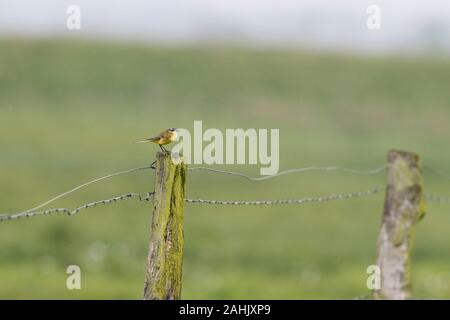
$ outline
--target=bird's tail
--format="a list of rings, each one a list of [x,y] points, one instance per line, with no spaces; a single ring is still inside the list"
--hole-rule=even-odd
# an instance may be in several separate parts
[[[149,139],[139,140],[141,141],[136,141],[136,143],[141,143],[152,142],[152,138],[147,138]]]

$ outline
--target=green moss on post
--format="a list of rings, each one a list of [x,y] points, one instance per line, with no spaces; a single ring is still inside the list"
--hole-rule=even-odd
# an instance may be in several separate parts
[[[186,166],[178,155],[166,154],[158,151],[157,156],[155,182],[155,190],[150,245],[147,264],[147,268],[144,289],[144,300],[175,300],[181,298],[183,254],[184,238],[183,232],[185,185],[186,173]]]
[[[401,151],[390,151],[388,155],[389,170],[388,175],[388,180],[383,217],[378,242],[378,251],[377,264],[380,268],[381,288],[374,290],[374,299],[407,299],[411,297],[410,261],[413,242],[415,225],[425,215],[425,205],[423,195],[423,184],[419,156],[415,154]]]

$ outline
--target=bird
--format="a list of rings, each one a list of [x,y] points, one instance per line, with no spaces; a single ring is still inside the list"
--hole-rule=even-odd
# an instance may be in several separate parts
[[[157,135],[143,140],[138,141],[135,143],[139,143],[152,142],[158,144],[162,151],[166,153],[170,152],[162,146],[173,142],[177,137],[177,135],[176,128],[169,128]]]

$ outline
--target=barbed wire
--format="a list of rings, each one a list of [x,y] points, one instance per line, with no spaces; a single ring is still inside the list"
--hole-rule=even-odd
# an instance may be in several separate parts
[[[311,171],[340,171],[348,173],[363,175],[371,175],[376,174],[382,171],[386,168],[386,165],[372,170],[365,171],[361,171],[334,166],[326,167],[309,167],[293,169],[282,171],[274,175],[257,177],[252,177],[240,172],[227,171],[204,167],[191,167],[187,169],[191,171],[200,170],[243,177],[250,181],[256,181],[265,180],[287,174]],[[93,184],[110,178],[143,170],[151,169],[155,169],[154,164],[157,162],[155,161],[148,166],[139,167],[113,173],[88,181],[54,197],[34,207],[16,214],[23,214],[37,211],[42,208],[56,201],[81,189]],[[13,215],[10,213],[3,213],[2,215]]]
[[[344,200],[375,195],[385,190],[385,188],[377,187],[370,190],[347,193],[334,194],[322,196],[307,197],[298,199],[264,200],[249,201],[245,200],[237,200],[239,201],[229,200],[203,199],[198,198],[194,199],[186,198],[184,202],[193,204],[222,205],[242,206],[243,205],[254,206],[289,205],[298,205],[310,203],[318,203],[331,201]],[[83,210],[100,205],[110,205],[121,201],[135,198],[141,201],[150,201],[154,196],[155,192],[147,192],[144,196],[138,193],[132,192],[106,199],[91,202],[80,206],[71,210],[67,208],[58,208],[41,211],[23,212],[12,214],[0,214],[0,222],[8,220],[15,220],[23,218],[28,218],[38,216],[50,215],[55,213],[66,214],[70,216],[78,213]],[[430,202],[446,204],[450,204],[450,197],[444,196],[428,195],[424,195],[425,199]]]
[[[142,201],[143,197],[135,193],[130,193],[109,199],[92,202],[72,210],[64,208],[37,211],[61,198],[71,194],[83,188],[93,184],[110,178],[143,170],[154,169],[155,160],[151,165],[139,167],[113,173],[88,181],[50,199],[35,207],[18,213],[6,213],[0,214],[0,221],[40,215],[46,215],[54,213],[65,213],[71,215],[77,213],[81,210],[100,204],[107,204],[129,198],[137,197]],[[297,168],[281,171],[273,175],[253,177],[241,172],[221,170],[208,167],[189,167],[188,171],[204,171],[241,177],[251,181],[259,181],[266,180],[284,175],[296,173],[303,173],[313,171],[323,171],[327,172],[336,171],[352,174],[369,176],[378,174],[384,171],[388,168],[388,164],[369,170],[358,170],[335,166],[329,166],[325,167],[315,166]],[[317,197],[311,197],[300,199],[270,200],[246,201],[213,200],[207,199],[186,199],[186,203],[195,203],[225,205],[269,205],[292,204],[299,204],[311,202],[320,202],[352,198],[371,195],[380,192],[382,188],[376,188],[369,191],[366,191]],[[425,197],[429,202],[450,204],[450,197],[426,195]],[[424,167],[424,169],[438,176],[449,179],[450,178],[439,171],[429,167]]]
[[[198,199],[185,199],[186,203],[191,203],[208,204],[215,205],[249,205],[253,206],[260,205],[278,205],[299,204],[303,204],[317,202],[324,202],[336,200],[342,200],[360,197],[365,197],[377,194],[384,189],[376,187],[368,191],[363,191],[348,193],[327,195],[325,196],[307,197],[299,199],[268,200],[248,201],[232,201],[220,200]]]
[[[450,196],[446,196],[428,195],[424,195],[426,201],[433,203],[446,204],[450,204]]]
[[[215,205],[277,205],[300,204],[315,202],[323,202],[335,200],[341,200],[373,195],[381,191],[381,188],[374,188],[373,190],[341,194],[337,194],[313,197],[308,197],[300,199],[267,200],[257,201],[232,201],[203,199],[185,199],[185,203],[195,203]],[[148,201],[153,198],[155,192],[150,192],[143,196],[137,193],[128,193],[107,199],[95,201],[88,203],[71,210],[67,208],[58,208],[41,211],[23,212],[15,214],[0,214],[0,221],[11,220],[16,220],[22,218],[28,218],[38,216],[49,215],[55,213],[64,213],[68,215],[73,215],[78,213],[83,210],[100,205],[107,205],[132,198],[136,198],[140,201]]]
[[[15,214],[0,214],[0,221],[11,220],[16,220],[22,218],[31,218],[29,217],[48,215],[55,213],[64,213],[68,215],[73,215],[78,213],[83,210],[100,205],[107,205],[119,202],[125,200],[129,199],[136,198],[140,201],[148,201],[154,196],[154,192],[150,192],[143,196],[141,194],[135,193],[130,192],[125,194],[102,200],[94,201],[83,205],[76,208],[72,210],[65,208],[59,208],[42,211],[23,212]]]
[[[321,166],[312,166],[308,167],[291,169],[278,172],[278,173],[271,175],[256,177],[252,177],[248,175],[241,172],[221,170],[207,167],[188,167],[188,171],[194,171],[198,170],[236,176],[244,178],[250,181],[259,181],[271,179],[277,177],[288,174],[297,173],[303,173],[313,171],[324,171],[328,172],[335,171],[357,175],[367,175],[365,176],[375,175],[385,171],[388,166],[386,163],[385,165],[378,167],[374,169],[364,171],[345,168],[337,166],[319,167]]]

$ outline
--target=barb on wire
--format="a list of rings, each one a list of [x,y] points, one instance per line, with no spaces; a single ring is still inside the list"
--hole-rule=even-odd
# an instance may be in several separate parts
[[[300,199],[273,200],[247,201],[228,201],[218,200],[196,199],[185,199],[186,203],[190,203],[209,204],[214,205],[278,205],[297,204],[301,204],[319,202],[323,202],[337,200],[342,200],[360,197],[364,197],[374,195],[378,193],[384,189],[378,187],[368,191],[364,191],[342,194],[337,194],[322,196],[312,197],[308,197]]]
[[[278,172],[277,174],[257,177],[252,177],[241,172],[228,171],[215,169],[207,167],[189,167],[188,170],[190,171],[194,171],[198,170],[202,171],[206,171],[223,174],[237,176],[244,178],[250,181],[259,181],[266,180],[288,174],[297,173],[302,173],[312,171],[328,171],[326,172],[335,171],[358,175],[374,175],[382,172],[386,169],[388,165],[383,165],[383,166],[370,170],[364,171],[349,169],[341,167],[335,166],[324,167],[314,166],[301,168],[291,169],[283,171]]]
[[[22,218],[28,218],[36,216],[49,215],[55,213],[64,213],[68,215],[73,215],[78,213],[82,210],[90,208],[99,205],[107,205],[132,198],[136,198],[140,201],[148,201],[154,196],[154,192],[150,192],[143,196],[137,193],[129,193],[118,196],[112,198],[91,202],[78,207],[72,210],[65,208],[61,208],[51,209],[43,211],[39,211],[23,212],[15,214],[4,214],[0,215],[0,221],[11,220],[16,220]]]
[[[131,169],[110,174],[87,182],[75,187],[70,190],[58,195],[47,201],[33,208],[24,211],[17,214],[23,214],[27,213],[34,212],[57,200],[61,198],[77,191],[92,184],[117,176],[131,173],[143,170],[150,169],[154,169],[153,164],[149,166],[139,167]],[[0,214],[0,215],[12,215],[7,213],[5,214]]]
[[[425,200],[429,201],[427,202],[435,203],[446,204],[450,204],[450,196],[443,196],[429,195],[425,195]]]

